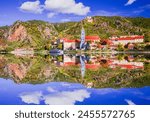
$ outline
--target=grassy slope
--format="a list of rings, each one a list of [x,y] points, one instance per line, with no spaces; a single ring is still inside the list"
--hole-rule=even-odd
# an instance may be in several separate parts
[[[114,17],[104,17],[96,16],[94,17],[93,18],[94,22],[93,23],[89,23],[85,20],[83,20],[80,22],[72,22],[67,23],[55,24],[56,29],[62,34],[60,35],[68,35],[74,38],[80,37],[80,32],[82,25],[85,29],[86,33],[86,35],[99,35],[102,39],[107,38],[113,35],[127,35],[136,34],[140,35],[145,34],[146,38],[146,41],[149,41],[150,35],[150,26],[148,22],[150,19],[148,18],[132,18]]]

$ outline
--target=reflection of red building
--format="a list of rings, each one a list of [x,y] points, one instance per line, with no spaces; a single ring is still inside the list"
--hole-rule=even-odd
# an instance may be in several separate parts
[[[129,62],[126,60],[120,60],[122,61],[118,60],[111,60],[109,64],[110,69],[111,68],[115,68],[119,67],[123,69],[144,69],[144,65],[143,62]]]
[[[99,64],[85,64],[86,69],[91,69],[95,70],[101,67],[102,66],[98,63]]]
[[[133,57],[131,56],[126,57],[125,59],[119,60],[114,56],[113,58],[113,56],[109,58],[107,57],[98,57],[92,56],[88,62],[86,60],[85,63],[85,67],[86,69],[90,69],[95,70],[101,68],[99,67],[104,67],[115,68],[120,67],[122,69],[144,69],[144,63],[142,62],[135,62],[133,61]],[[63,58],[63,62],[54,62],[60,65],[59,66],[67,67],[68,66],[78,66],[78,67],[80,66],[80,62],[79,58],[78,58],[75,56],[72,57],[66,56],[64,54]]]

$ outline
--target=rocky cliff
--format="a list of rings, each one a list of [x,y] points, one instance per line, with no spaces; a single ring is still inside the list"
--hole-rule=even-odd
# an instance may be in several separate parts
[[[0,28],[0,35],[1,40],[5,40],[9,47],[20,48],[24,47],[29,48],[40,49],[44,49],[45,47],[48,43],[50,41],[56,37],[58,36],[58,35],[57,31],[53,25],[47,22],[40,21],[36,21],[34,20],[32,21],[23,22],[19,21],[15,22],[12,26],[8,27],[7,30],[3,28]]]
[[[17,83],[28,83],[32,82],[32,84],[38,84],[53,81],[54,78],[57,72],[58,72],[56,67],[55,67],[49,62],[48,62],[44,60],[46,59],[38,56],[34,56],[34,59],[30,57],[27,56],[25,57],[16,56],[8,54],[9,55],[0,55],[0,77],[2,78],[11,79]]]

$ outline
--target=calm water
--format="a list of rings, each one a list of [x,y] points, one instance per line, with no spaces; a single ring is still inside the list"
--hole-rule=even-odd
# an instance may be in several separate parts
[[[0,55],[0,105],[18,105],[31,104],[64,105],[116,105],[134,105],[132,104],[141,105],[150,105],[150,55],[133,55],[127,54],[113,55],[107,54],[77,55],[45,55],[47,56],[39,55],[30,55],[26,56],[22,55],[5,55]]]

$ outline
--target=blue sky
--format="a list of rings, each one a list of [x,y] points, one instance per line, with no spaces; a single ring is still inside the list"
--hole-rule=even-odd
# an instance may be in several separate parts
[[[0,105],[16,105],[37,104],[46,105],[44,104],[51,105],[102,105],[150,105],[150,87],[136,88],[119,88],[121,89],[105,88],[97,89],[91,88],[87,88],[81,84],[65,82],[49,82],[51,83],[33,85],[31,84],[16,84],[11,80],[0,79]]]
[[[0,3],[0,26],[6,25],[10,25],[16,21],[16,20],[20,20],[24,21],[36,19],[37,20],[43,20],[51,22],[56,22],[73,21],[77,21],[82,19],[86,17],[87,16],[93,16],[97,15],[104,16],[129,16],[134,17],[139,16],[146,17],[150,18],[150,0],[5,0],[1,0]]]

